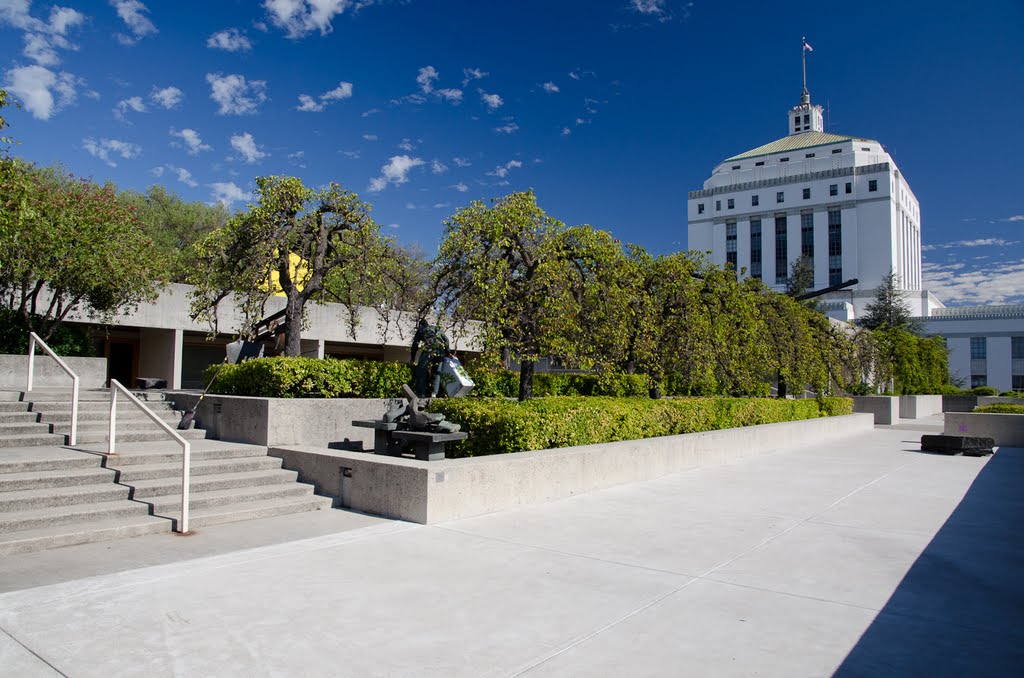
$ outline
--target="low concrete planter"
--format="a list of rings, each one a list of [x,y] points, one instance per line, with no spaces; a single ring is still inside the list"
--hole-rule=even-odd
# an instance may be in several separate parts
[[[863,414],[839,416],[613,443],[431,462],[322,449],[306,446],[281,446],[270,449],[270,454],[282,458],[284,467],[299,472],[299,481],[315,484],[317,493],[334,497],[341,506],[383,516],[429,524],[496,511],[513,506],[548,501],[621,484],[658,478],[667,474],[706,466],[721,465],[802,445],[821,443],[872,429],[874,416]]]
[[[196,426],[205,429],[213,437],[221,440],[254,444],[270,447],[284,445],[308,445],[324,447],[347,447],[353,444],[368,449],[373,447],[373,430],[351,426],[353,420],[380,419],[391,401],[386,399],[318,399],[260,398],[236,396],[208,395],[201,402],[196,415]],[[172,393],[176,409],[191,410],[200,396],[194,393]]]
[[[943,412],[943,396],[939,395],[910,395],[899,397],[899,417],[906,419],[918,419],[940,414]]]
[[[992,438],[997,446],[1024,447],[1024,415],[1010,414],[946,412],[945,417],[944,434],[956,436],[966,436]]]
[[[854,396],[853,400],[855,413],[869,413],[874,415],[874,424],[888,425],[897,423],[900,416],[900,398],[895,396]]]
[[[102,388],[106,385],[107,365],[107,358],[75,357],[62,357],[62,360],[80,377],[80,389],[95,389]],[[34,363],[33,388],[71,388],[72,380],[53,359],[37,348]],[[26,386],[28,363],[28,355],[0,354],[0,388],[24,390]]]
[[[1024,405],[1024,399],[994,396],[942,396],[943,400],[943,412],[972,412],[975,407],[985,405],[997,403],[1004,403]]]

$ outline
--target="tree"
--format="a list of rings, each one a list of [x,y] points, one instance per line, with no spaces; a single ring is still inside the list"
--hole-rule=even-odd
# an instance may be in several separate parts
[[[791,265],[790,273],[786,280],[786,286],[785,295],[795,298],[814,290],[814,261],[812,257],[802,253]],[[816,297],[799,301],[806,307],[815,311],[820,311],[820,302]]]
[[[867,304],[864,317],[857,323],[872,330],[883,329],[904,328],[916,334],[919,328],[912,315],[910,306],[906,301],[900,288],[898,275],[891,268],[889,273],[884,277],[876,291],[873,301]]]
[[[213,231],[224,227],[231,215],[227,208],[221,203],[212,206],[201,202],[187,202],[160,185],[152,185],[145,194],[130,192],[125,197],[136,206],[136,213],[144,231],[153,241],[155,247],[166,255],[171,261],[170,280],[174,282],[185,282],[198,265],[193,247],[196,242]]]
[[[571,272],[559,237],[565,229],[562,223],[549,216],[538,206],[533,191],[512,194],[495,200],[491,208],[476,200],[445,221],[445,234],[435,264],[435,287],[441,309],[456,322],[479,321],[484,350],[494,360],[511,355],[520,363],[519,400],[532,397],[532,380],[535,362],[539,357],[572,355],[577,352],[571,341],[572,328],[578,324],[579,302],[571,288]]]
[[[286,298],[285,319],[287,329],[285,355],[298,356],[301,352],[301,331],[307,302],[325,302],[329,291],[332,299],[348,306],[348,321],[353,334],[358,323],[360,306],[384,307],[387,301],[382,272],[392,259],[393,243],[381,236],[379,227],[370,216],[370,205],[361,201],[356,194],[333,183],[319,192],[306,188],[298,178],[273,176],[256,178],[258,201],[196,244],[195,253],[200,265],[188,279],[196,286],[192,296],[193,317],[208,319],[216,330],[218,304],[232,293],[241,311],[246,329],[265,315],[265,304],[279,288]]]
[[[0,290],[6,297],[6,304],[19,313],[28,328],[47,340],[74,308],[93,315],[107,316],[156,297],[158,289],[166,279],[167,261],[152,250],[152,242],[141,230],[133,207],[110,185],[100,186],[87,179],[75,178],[60,169],[41,169],[17,159],[5,158],[0,161],[0,253]]]

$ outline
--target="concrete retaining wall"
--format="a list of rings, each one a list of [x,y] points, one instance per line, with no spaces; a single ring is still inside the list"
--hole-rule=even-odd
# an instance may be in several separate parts
[[[874,424],[888,425],[897,423],[900,416],[900,398],[895,396],[855,396],[853,400],[855,413],[869,413],[874,415]]]
[[[298,471],[300,481],[314,484],[318,493],[334,497],[345,507],[378,515],[429,524],[496,511],[516,505],[538,503],[621,484],[657,478],[667,474],[705,466],[720,465],[797,446],[824,442],[872,429],[873,417],[864,413],[841,416],[614,443],[431,462],[301,446],[282,446],[271,449],[269,454],[283,458],[285,468]]]
[[[370,450],[373,446],[373,430],[351,426],[352,420],[379,419],[392,401],[385,399],[315,399],[263,398],[215,395],[207,395],[200,404],[196,416],[196,426],[205,429],[215,438],[226,441],[241,442],[267,446],[302,445],[325,447],[348,447],[353,444]],[[194,393],[171,393],[177,409],[191,409],[200,396]]]
[[[85,389],[103,388],[106,384],[107,364],[106,358],[66,357],[61,358],[80,377],[80,388]],[[71,388],[72,380],[57,364],[58,363],[37,348],[34,365],[33,388]],[[18,355],[0,354],[0,388],[24,390],[26,386],[28,355]]]
[[[997,446],[1024,447],[1024,415],[1009,414],[948,412],[945,415],[944,434],[949,435],[981,437],[993,437]]]
[[[974,408],[978,406],[999,403],[1006,403],[1024,405],[1024,399],[993,396],[943,396],[943,412],[972,412]]]
[[[900,396],[899,401],[899,417],[906,419],[918,419],[943,413],[943,396],[939,395],[910,395],[908,396]]]

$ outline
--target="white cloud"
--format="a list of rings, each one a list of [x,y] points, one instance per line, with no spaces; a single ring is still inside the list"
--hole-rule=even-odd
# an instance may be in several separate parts
[[[251,133],[247,132],[241,135],[235,135],[230,138],[231,145],[243,158],[246,163],[253,164],[267,156],[268,154],[260,150],[257,146]]]
[[[567,136],[571,134],[571,131],[569,127],[563,127],[561,131],[561,136]]]
[[[350,159],[360,159],[361,155],[360,151],[356,150],[348,150],[346,151],[341,151],[342,155],[343,155]]]
[[[459,182],[451,187],[454,188],[458,191],[463,193],[468,191],[469,187],[463,182]]]
[[[294,39],[301,38],[318,29],[323,36],[333,31],[331,20],[351,7],[354,11],[372,4],[374,0],[265,0],[263,5],[272,24],[286,31],[287,37]]]
[[[110,158],[111,154],[119,156],[123,159],[133,159],[141,155],[142,149],[139,145],[115,139],[101,139],[97,141],[91,138],[87,138],[82,141],[84,150],[112,167],[116,167],[117,163]]]
[[[183,168],[173,168],[177,175],[179,182],[183,183],[192,188],[198,187],[198,182],[195,181],[189,171]]]
[[[236,28],[230,28],[212,34],[208,39],[206,44],[208,48],[214,49],[218,49],[230,52],[248,51],[252,49],[252,45],[245,33]]]
[[[1010,222],[1020,222],[1024,221],[1024,215],[1015,215],[1007,218],[1005,221]]]
[[[439,78],[439,72],[432,66],[425,66],[427,67],[420,68],[416,80],[417,83],[420,87],[422,92],[426,94],[432,92],[433,86],[433,82]]]
[[[378,136],[374,134],[364,134],[363,133],[362,138],[367,141],[374,142],[378,140]]]
[[[113,110],[114,116],[120,120],[124,120],[126,115],[129,110],[139,113],[146,112],[145,106],[140,96],[135,96],[127,99],[121,100]]]
[[[666,0],[631,0],[631,4],[634,9],[642,14],[652,15],[651,14],[659,15],[664,13]]]
[[[1015,260],[1009,261],[984,263],[982,268],[967,271],[964,263],[945,263],[923,262],[922,267],[922,278],[924,286],[945,302],[952,305],[1024,303],[1024,262]]]
[[[465,158],[459,157],[453,157],[452,161],[456,166],[461,167],[468,167],[472,165],[471,161]]]
[[[506,134],[512,134],[516,132],[519,128],[518,124],[513,121],[507,123],[504,125],[494,128],[496,132]]]
[[[213,190],[212,195],[214,203],[223,203],[230,209],[234,202],[243,201],[247,200],[251,194],[244,191],[233,182],[217,182],[207,185]]]
[[[457,104],[461,102],[463,98],[463,94],[462,90],[449,88],[435,90],[434,94],[440,98],[445,100],[453,104]]]
[[[154,87],[150,94],[150,99],[160,106],[166,109],[172,109],[179,105],[184,97],[183,91],[173,86],[162,88]]]
[[[1002,247],[1016,245],[1019,241],[1010,241],[1000,238],[980,238],[982,239],[964,240],[938,244],[921,246],[922,251],[930,251],[938,249],[947,249],[963,247],[972,247],[995,246]]]
[[[484,78],[489,74],[477,68],[463,68],[464,77],[462,83],[463,88],[466,86],[472,81]]]
[[[192,129],[186,128],[176,132],[173,127],[169,130],[172,137],[180,137],[189,155],[197,155],[201,152],[211,150],[211,146],[203,143],[199,133]],[[171,144],[177,146],[177,141]]]
[[[437,174],[441,174],[447,171],[448,167],[443,163],[435,158],[431,163],[431,169],[432,173]]]
[[[408,182],[408,174],[413,168],[426,164],[421,158],[415,158],[405,155],[391,157],[388,163],[381,167],[381,175],[371,180],[369,189],[372,193],[381,191],[390,183],[396,185],[400,185]]]
[[[149,171],[154,177],[159,178],[163,176],[165,169],[163,166],[158,166],[153,168]]]
[[[381,113],[383,111],[378,108],[375,108],[362,112],[360,116],[365,118],[375,114]]]
[[[6,74],[4,88],[19,100],[25,108],[37,119],[48,120],[53,115],[74,103],[77,97],[77,89],[85,84],[83,80],[67,72],[56,73],[41,66],[33,65],[11,69]]]
[[[142,38],[148,35],[158,33],[157,29],[150,19],[144,14],[150,12],[143,3],[138,0],[110,0],[110,4],[116,9],[118,16],[125,22],[132,35],[116,34],[117,40],[126,46],[130,46],[136,43]]]
[[[489,94],[481,90],[480,93],[481,99],[487,106],[492,111],[502,106],[504,102],[500,96],[496,94]]]
[[[415,149],[410,139],[404,137],[397,146],[400,150],[404,150],[410,152]]]
[[[556,93],[560,91],[559,87],[554,83],[549,81],[542,84],[541,86],[544,91],[548,93]]]
[[[299,94],[299,100],[300,104],[296,110],[307,112],[321,112],[326,109],[327,105],[335,101],[351,98],[353,91],[353,87],[352,83],[342,81],[336,88],[320,95],[318,100],[306,94]]]
[[[67,39],[68,31],[83,24],[86,16],[71,8],[56,6],[51,7],[49,20],[45,21],[31,16],[29,12],[30,4],[27,0],[0,0],[0,25],[6,24],[25,32],[23,54],[41,66],[57,66],[61,61],[56,49],[75,50],[79,48]]]
[[[238,115],[255,113],[258,106],[266,100],[266,82],[257,80],[249,81],[242,75],[234,74],[223,76],[218,73],[208,73],[205,78],[211,87],[211,98],[219,104],[218,115],[231,114]]]
[[[506,177],[510,169],[522,168],[522,162],[517,160],[513,160],[497,167],[492,171],[487,173],[488,175],[502,178]]]

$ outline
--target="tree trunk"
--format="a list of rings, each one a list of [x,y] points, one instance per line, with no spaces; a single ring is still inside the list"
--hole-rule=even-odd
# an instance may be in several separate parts
[[[532,382],[534,371],[534,362],[530,361],[523,361],[520,366],[520,372],[519,401],[524,401],[532,398]]]
[[[288,295],[285,317],[285,326],[286,338],[284,354],[287,356],[293,357],[301,355],[301,330],[303,322],[303,313],[304,301],[300,295]]]

